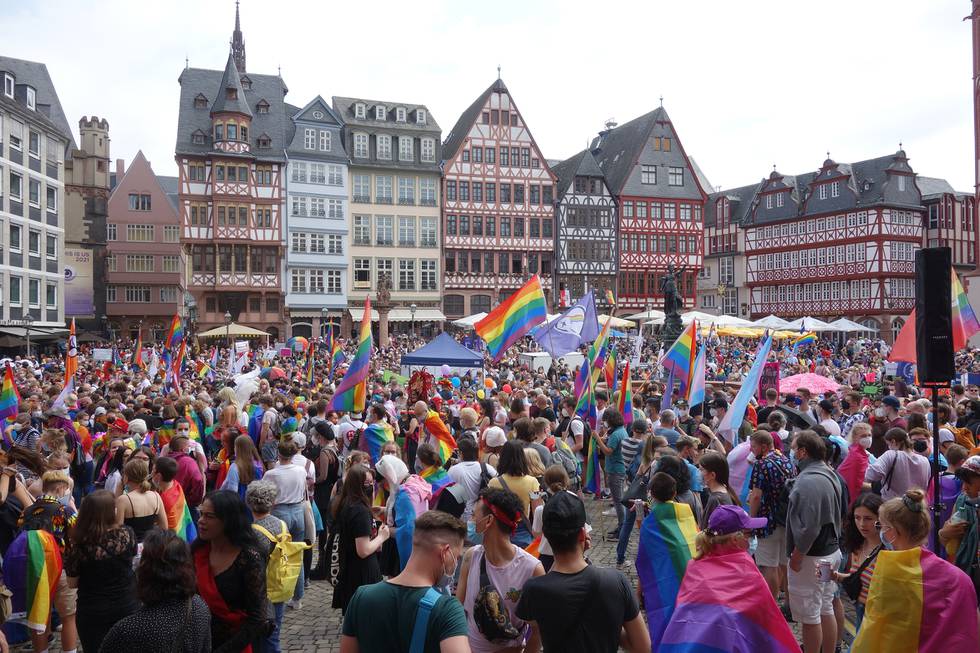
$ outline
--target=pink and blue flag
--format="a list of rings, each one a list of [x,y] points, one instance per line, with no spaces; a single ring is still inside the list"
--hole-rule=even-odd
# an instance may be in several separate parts
[[[707,347],[702,343],[698,348],[691,375],[691,380],[688,392],[688,403],[690,407],[703,403],[705,399],[706,385],[706,361],[705,359]]]
[[[772,335],[767,332],[764,336],[757,352],[756,357],[736,396],[718,427],[717,431],[732,444],[737,444],[737,431],[742,422],[751,397],[757,392],[761,373],[770,352],[772,343]]]

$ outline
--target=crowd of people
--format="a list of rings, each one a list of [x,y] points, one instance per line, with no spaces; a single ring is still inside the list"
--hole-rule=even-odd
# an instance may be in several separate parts
[[[373,353],[364,411],[330,410],[337,375],[318,362],[309,383],[302,357],[257,348],[240,374],[192,373],[194,360],[211,360],[211,351],[193,351],[183,374],[149,374],[144,365],[95,362],[84,349],[71,387],[66,392],[60,354],[9,360],[20,398],[17,416],[4,425],[0,490],[0,554],[14,601],[7,634],[44,653],[59,622],[62,651],[281,651],[280,631],[286,611],[337,609],[343,618],[341,651],[610,651],[691,650],[709,640],[720,650],[801,650],[788,624],[799,623],[804,651],[830,653],[844,646],[845,601],[856,608],[856,651],[877,651],[882,637],[921,638],[919,650],[972,651],[980,649],[976,606],[980,575],[980,393],[976,385],[954,385],[935,408],[909,381],[887,377],[883,342],[857,339],[773,352],[785,375],[806,371],[838,380],[841,390],[818,394],[770,389],[749,405],[730,442],[718,433],[755,351],[751,341],[709,335],[709,383],[704,403],[689,407],[679,388],[665,393],[652,341],[634,378],[630,410],[620,410],[620,388],[598,384],[595,424],[577,413],[573,385],[577,370],[557,361],[547,370],[526,368],[518,356],[528,340],[480,374],[437,374],[421,392],[394,375],[400,355],[423,343],[404,337]],[[922,584],[899,577],[893,557],[901,553],[944,582],[945,591],[924,602]],[[41,545],[51,595],[43,605],[16,584],[38,558]],[[616,568],[595,564],[588,553],[597,539],[615,544]],[[331,584],[331,606],[304,604],[305,590],[316,581]],[[932,478],[932,421],[939,419],[939,486]],[[585,506],[596,501],[608,527],[593,532]],[[964,373],[977,368],[978,352],[962,352],[957,359]],[[930,503],[937,492],[945,505],[936,530]],[[591,451],[601,461],[597,475],[587,474]],[[118,361],[128,361],[131,345],[118,342]],[[917,604],[925,614],[893,618]]]

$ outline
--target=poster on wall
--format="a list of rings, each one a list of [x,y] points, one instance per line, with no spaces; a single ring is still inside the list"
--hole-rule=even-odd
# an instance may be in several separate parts
[[[64,308],[65,316],[86,317],[95,317],[93,286],[93,255],[91,250],[77,248],[64,248]]]

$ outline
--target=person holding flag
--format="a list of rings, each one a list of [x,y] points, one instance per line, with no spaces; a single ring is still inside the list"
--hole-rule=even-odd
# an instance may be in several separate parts
[[[66,386],[77,372],[78,366],[78,349],[76,335],[75,319],[72,318],[69,335],[66,347],[65,362],[65,371],[64,382]]]

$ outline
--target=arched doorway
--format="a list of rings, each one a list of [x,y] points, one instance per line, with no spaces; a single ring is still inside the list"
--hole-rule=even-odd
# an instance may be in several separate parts
[[[291,323],[291,336],[295,337],[299,336],[308,338],[312,337],[312,324],[307,321],[299,321]]]
[[[905,322],[904,318],[897,317],[892,320],[891,331],[892,343],[897,339],[900,332],[904,326]]]
[[[861,332],[864,337],[878,337],[880,330],[880,324],[877,319],[869,317],[859,321],[863,326],[867,327],[867,331]]]

